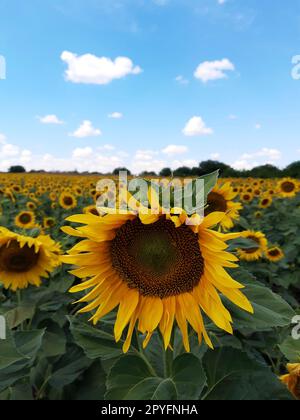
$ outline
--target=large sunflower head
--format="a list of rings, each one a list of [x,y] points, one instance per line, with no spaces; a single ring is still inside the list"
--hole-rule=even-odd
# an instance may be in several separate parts
[[[244,287],[230,277],[225,268],[236,267],[237,257],[225,251],[227,247],[226,241],[241,236],[237,234],[223,234],[209,229],[223,220],[224,214],[219,212],[208,214],[199,226],[190,226],[188,218],[183,213],[166,216],[161,211],[157,214],[144,214],[140,205],[137,215],[130,214],[97,216],[90,214],[72,216],[67,220],[85,225],[77,228],[64,227],[63,232],[83,239],[62,259],[66,263],[78,266],[70,273],[82,279],[83,283],[72,288],[71,293],[87,291],[83,298],[78,301],[88,304],[79,311],[85,313],[92,312],[91,320],[95,324],[113,309],[118,308],[114,331],[116,341],[120,340],[126,327],[127,331],[123,351],[128,351],[134,329],[145,335],[144,346],[147,345],[154,331],[158,327],[164,339],[165,349],[169,346],[174,323],[176,322],[182,334],[185,348],[189,352],[188,323],[197,332],[200,343],[203,336],[208,346],[213,347],[205,328],[202,313],[206,314],[220,328],[232,334],[232,317],[222,302],[219,292],[238,306],[252,314],[252,306],[240,290]]]
[[[243,237],[253,242],[253,246],[246,248],[242,248],[238,249],[238,253],[241,260],[250,261],[256,261],[263,257],[264,254],[267,249],[268,242],[265,235],[261,232],[249,231],[247,231],[243,233]]]
[[[220,222],[222,228],[226,231],[234,227],[234,221],[239,219],[239,211],[243,209],[243,206],[239,203],[233,201],[237,196],[239,192],[234,192],[230,182],[227,182],[221,186],[217,185],[209,194],[207,200],[207,207],[205,211],[205,216],[214,212],[223,212],[224,214],[223,220]]]
[[[15,225],[20,228],[25,229],[31,229],[35,227],[36,226],[35,221],[35,214],[31,211],[22,211],[16,216],[15,221]]]
[[[26,237],[12,232],[5,228],[0,227],[0,281],[5,288],[9,288],[14,291],[28,287],[29,284],[40,286],[42,277],[48,277],[48,273],[52,272],[56,267],[60,265],[60,246],[53,241],[50,237],[41,235],[36,238]]]
[[[296,363],[298,364],[288,364],[287,367],[289,374],[285,375],[281,377],[281,381],[285,384],[286,384],[289,390],[293,395],[295,398],[300,400],[300,363]]]
[[[298,190],[298,186],[296,181],[291,178],[285,178],[278,182],[277,189],[280,196],[286,198],[292,198],[296,196]]]

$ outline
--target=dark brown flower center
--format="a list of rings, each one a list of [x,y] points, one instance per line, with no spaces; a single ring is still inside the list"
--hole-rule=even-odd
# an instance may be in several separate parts
[[[19,220],[21,223],[25,225],[30,223],[32,220],[32,218],[30,214],[28,213],[24,213],[20,215]]]
[[[208,207],[205,211],[205,215],[207,215],[213,212],[226,212],[227,210],[227,202],[224,197],[220,194],[213,192],[211,192],[208,196],[207,202],[208,206]]]
[[[190,292],[199,284],[204,271],[204,260],[201,253],[198,241],[198,236],[188,227],[184,225],[176,229],[172,221],[162,218],[152,225],[143,225],[139,219],[128,222],[119,229],[115,238],[111,244],[112,265],[124,281],[128,284],[129,288],[137,289],[143,295],[164,298]]]
[[[73,205],[73,201],[72,197],[68,196],[67,196],[65,197],[64,197],[63,201],[66,206],[70,206]]]
[[[0,249],[0,271],[6,271],[16,273],[28,272],[37,264],[39,257],[39,253],[35,253],[34,247],[30,248],[26,244],[22,249],[19,244],[15,239],[7,246],[2,246]]]
[[[293,192],[295,188],[295,184],[291,182],[287,181],[288,182],[284,182],[281,187],[283,191],[288,193]]]
[[[276,257],[280,255],[280,251],[277,249],[273,249],[269,251],[269,255],[272,257]]]

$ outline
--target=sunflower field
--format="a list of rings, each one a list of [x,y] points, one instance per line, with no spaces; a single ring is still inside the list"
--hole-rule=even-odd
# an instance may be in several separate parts
[[[205,176],[205,218],[173,208],[170,214],[163,213],[159,195],[151,195],[157,213],[142,212],[144,204],[136,202],[136,214],[113,214],[100,211],[95,202],[103,192],[96,188],[97,176],[71,176],[44,174],[0,174],[0,400],[174,400],[300,400],[300,181],[295,179],[218,179],[218,173]],[[158,185],[162,188],[171,181],[164,180]]]

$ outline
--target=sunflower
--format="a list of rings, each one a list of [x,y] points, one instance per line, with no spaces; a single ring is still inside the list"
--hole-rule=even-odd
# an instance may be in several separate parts
[[[32,211],[36,210],[37,206],[35,203],[30,201],[31,202],[27,202],[26,206],[28,210]]]
[[[273,198],[269,196],[265,196],[263,197],[262,197],[259,203],[259,207],[263,209],[265,209],[271,206],[273,201],[272,199]]]
[[[36,238],[26,237],[12,232],[5,228],[0,227],[0,281],[7,289],[9,288],[14,291],[25,288],[30,284],[34,285],[38,287],[41,283],[41,277],[48,277],[48,273],[51,273],[56,267],[60,265],[60,246],[56,243],[48,236],[41,235]]]
[[[282,382],[286,385],[295,398],[300,400],[300,363],[296,364],[288,364],[287,367],[289,374],[285,375],[280,378]]]
[[[74,209],[77,205],[77,201],[74,195],[68,192],[64,192],[60,195],[59,199],[59,203],[62,208],[66,210],[70,210]]]
[[[15,225],[23,229],[31,229],[35,227],[35,216],[33,212],[31,211],[23,211],[16,216],[15,221]]]
[[[85,313],[93,311],[91,319],[95,324],[108,313],[118,307],[114,331],[116,342],[120,340],[126,327],[128,328],[123,350],[126,353],[130,347],[132,335],[136,325],[139,332],[146,336],[142,346],[146,347],[154,331],[158,328],[163,336],[165,348],[169,347],[174,323],[176,322],[182,334],[185,349],[190,352],[188,324],[196,331],[200,344],[203,336],[208,346],[213,347],[204,325],[202,311],[220,328],[233,334],[231,315],[222,302],[219,292],[235,304],[249,313],[253,313],[253,308],[241,290],[243,286],[231,278],[224,267],[236,267],[237,257],[225,251],[227,247],[226,241],[239,237],[241,234],[222,234],[209,229],[222,221],[225,214],[218,212],[207,215],[200,226],[189,226],[189,219],[183,214],[163,215],[161,209],[158,214],[144,214],[141,204],[135,215],[131,214],[122,215],[108,214],[102,217],[89,214],[70,216],[67,221],[86,224],[82,227],[74,228],[67,226],[62,229],[65,233],[84,239],[69,251],[69,255],[62,257],[63,262],[79,267],[70,272],[84,281],[70,290],[73,293],[90,290],[80,301],[88,304],[78,312]]]
[[[255,218],[257,219],[261,219],[263,217],[263,213],[260,211],[256,211],[254,214]]]
[[[51,217],[47,217],[43,219],[43,226],[45,229],[49,229],[54,227],[56,223],[55,219]]]
[[[282,248],[278,247],[274,246],[276,247],[272,247],[266,250],[265,254],[268,260],[272,262],[277,262],[283,259],[284,257],[284,252],[280,249]]]
[[[243,206],[239,203],[233,201],[239,193],[234,192],[230,182],[227,182],[221,186],[217,185],[208,196],[207,203],[208,206],[205,211],[205,216],[214,212],[224,212],[224,217],[220,224],[222,228],[226,231],[234,227],[234,220],[239,220],[239,211],[243,209]]]
[[[280,196],[284,198],[292,198],[296,196],[297,192],[297,182],[291,178],[284,178],[284,179],[278,182],[277,188]]]
[[[247,261],[254,261],[258,260],[263,257],[263,255],[265,252],[267,248],[268,242],[265,235],[261,232],[247,231],[242,234],[244,238],[253,241],[253,247],[243,249],[243,248],[238,249],[238,252],[240,259]]]
[[[246,203],[250,203],[253,199],[253,194],[248,192],[242,192],[240,195],[241,200]]]

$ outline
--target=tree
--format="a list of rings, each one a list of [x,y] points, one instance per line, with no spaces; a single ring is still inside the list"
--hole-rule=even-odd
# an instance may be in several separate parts
[[[26,171],[26,170],[23,166],[17,165],[15,166],[11,166],[8,171],[10,173],[25,173]]]
[[[120,172],[127,172],[127,175],[130,176],[131,174],[130,170],[126,168],[117,168],[113,171],[113,175],[117,176],[117,174],[118,176]]]
[[[153,176],[155,177],[158,175],[153,171],[143,171],[140,175],[140,177],[149,177]]]
[[[164,177],[168,177],[172,176],[172,170],[169,168],[165,168],[161,170],[159,174],[159,176]]]
[[[282,171],[278,168],[276,166],[269,164],[268,164],[256,167],[249,171],[249,176],[255,178],[266,178],[264,179],[273,178],[278,178],[282,176]]]
[[[230,169],[230,166],[225,164],[221,162],[209,160],[208,161],[204,161],[199,164],[200,172],[201,175],[204,175],[220,170],[220,176],[222,176],[225,171]]]
[[[191,168],[187,167],[181,167],[177,169],[174,172],[174,176],[177,177],[187,177],[192,175],[191,170]]]
[[[287,176],[295,178],[300,178],[300,161],[296,161],[285,168],[284,172],[283,170],[284,176]]]

